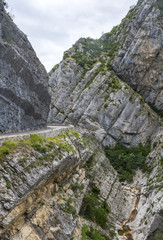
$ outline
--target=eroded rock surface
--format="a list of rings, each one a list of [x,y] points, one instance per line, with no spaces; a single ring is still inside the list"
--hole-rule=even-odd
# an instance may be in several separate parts
[[[0,239],[5,240],[14,240],[18,239],[29,240],[37,239],[44,240],[54,239],[58,240],[83,239],[84,235],[84,229],[98,232],[99,236],[105,236],[105,239],[124,240],[127,238],[118,234],[124,220],[130,219],[132,220],[127,222],[127,227],[133,235],[133,239],[144,240],[156,235],[156,231],[162,231],[162,179],[162,159],[163,155],[162,148],[162,130],[160,129],[153,140],[152,145],[152,149],[147,158],[148,166],[154,168],[150,174],[144,173],[138,170],[132,183],[123,182],[123,184],[119,181],[117,173],[110,164],[109,160],[105,155],[100,142],[88,135],[81,136],[79,133],[73,130],[65,130],[58,136],[52,137],[42,140],[42,138],[35,135],[31,136],[30,140],[26,139],[17,143],[15,149],[13,143],[14,142],[4,143],[3,146],[8,146],[11,152],[7,155],[4,154],[3,159],[0,163],[0,171],[1,175],[0,182]],[[90,219],[90,214],[88,219],[83,211],[90,202],[92,198],[98,215],[102,210],[102,214],[97,218]],[[132,218],[130,216],[135,204],[135,200],[139,193],[139,201],[136,207],[137,214]],[[100,223],[99,219],[103,219],[103,214],[105,217],[105,222]]]
[[[53,194],[58,191],[58,184],[60,184],[71,176],[74,171],[82,165],[91,154],[87,147],[84,147],[82,137],[81,139],[74,137],[73,132],[63,130],[62,135],[44,140],[36,135],[32,135],[32,140],[25,140],[15,143],[17,144],[13,149],[10,145],[11,153],[7,156],[3,155],[3,161],[0,162],[0,187],[0,239],[33,239],[37,235],[36,239],[49,239],[47,232],[50,231],[51,235],[57,231],[58,227],[57,221],[61,221],[61,228],[64,228],[64,222],[67,223],[64,230],[69,232],[65,233],[65,239],[69,239],[68,237],[73,230],[74,226],[72,215],[64,213],[62,218],[62,212],[59,208],[56,213],[58,207],[57,202],[62,200],[56,195],[54,199]],[[63,239],[64,233],[57,239]],[[37,229],[33,230],[33,225],[35,225]],[[71,225],[72,230],[68,230]],[[47,207],[45,203],[47,198]],[[47,227],[44,227],[46,223]]]
[[[49,90],[52,97],[51,107],[49,115],[49,122],[58,123],[71,123],[76,126],[90,131],[105,145],[113,145],[119,141],[127,145],[135,145],[140,142],[145,143],[148,138],[155,132],[158,125],[158,118],[146,103],[147,102],[153,103],[158,109],[162,109],[163,96],[162,89],[162,55],[163,32],[162,29],[162,14],[154,0],[145,1],[139,1],[135,8],[131,8],[128,14],[118,26],[113,28],[111,32],[104,35],[98,40],[80,38],[65,54],[61,63],[55,66],[50,73]],[[137,94],[138,91],[141,95]]]
[[[117,42],[122,43],[122,46],[119,51],[112,64],[114,69],[116,73],[122,80],[126,82],[134,89],[142,95],[144,99],[148,102],[154,103],[158,108],[163,110],[163,63],[162,65],[163,59],[163,18],[162,9],[159,9],[158,5],[162,5],[162,1],[148,0],[143,1],[138,1],[138,4],[134,8],[130,10],[132,16],[127,16],[122,22],[120,26],[115,29],[116,32]]]
[[[0,3],[0,20],[1,18],[0,27],[0,77],[0,104],[1,108],[0,119],[0,133],[9,132],[13,132],[28,129],[33,129],[40,128],[44,127],[47,123],[47,117],[49,109],[50,99],[47,88],[48,84],[48,80],[46,70],[40,62],[35,53],[25,34],[22,33],[13,22],[5,11],[1,0]]]
[[[114,145],[118,140],[127,145],[135,145],[140,142],[145,143],[150,136],[155,132],[158,126],[158,118],[157,116],[144,101],[142,97],[136,93],[128,86],[118,78],[111,72],[100,72],[101,64],[100,62],[96,63],[92,69],[90,70],[81,78],[83,70],[80,66],[76,65],[73,59],[64,59],[59,65],[58,69],[50,76],[50,89],[52,96],[52,103],[49,117],[49,121],[53,123],[70,123],[81,128],[82,130],[86,129],[95,134],[96,138],[101,141],[105,145]]]

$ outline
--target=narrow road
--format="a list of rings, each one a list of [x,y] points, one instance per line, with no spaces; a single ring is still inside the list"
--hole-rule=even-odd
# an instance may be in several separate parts
[[[73,126],[71,125],[64,126],[62,125],[52,126],[54,125],[48,125],[47,128],[43,129],[27,131],[25,131],[14,133],[0,134],[0,145],[4,144],[3,143],[3,142],[11,140],[15,140],[15,141],[28,138],[32,134],[37,134],[43,136],[43,137],[54,136],[58,135],[62,130],[67,129],[73,129]]]

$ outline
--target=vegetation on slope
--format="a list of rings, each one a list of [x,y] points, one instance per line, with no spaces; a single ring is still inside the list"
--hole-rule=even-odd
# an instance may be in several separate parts
[[[91,226],[88,226],[84,224],[82,228],[82,236],[81,240],[111,240],[110,238],[105,235],[103,235],[100,231],[95,229]]]
[[[161,16],[163,16],[163,1],[161,0],[157,0],[154,4],[153,2],[153,6],[154,6],[160,10]]]
[[[126,181],[131,182],[135,173],[135,171],[139,168],[143,170],[145,173],[145,171],[150,172],[151,170],[146,164],[145,162],[146,158],[149,153],[151,149],[151,147],[150,143],[148,143],[144,146],[141,144],[138,145],[140,146],[129,148],[127,148],[120,143],[119,143],[113,148],[106,146],[105,148],[105,152],[106,156],[109,160],[113,167],[117,170],[120,181]]]
[[[15,152],[25,152],[28,150],[32,150],[32,149],[42,154],[42,158],[47,159],[53,159],[54,155],[57,155],[57,151],[59,153],[60,149],[62,151],[72,152],[74,153],[76,152],[73,146],[69,140],[68,140],[70,136],[74,136],[76,139],[80,139],[84,146],[86,147],[86,144],[83,138],[80,137],[79,133],[74,130],[72,131],[68,131],[68,130],[63,132],[63,134],[59,134],[58,136],[54,137],[45,138],[40,136],[36,134],[32,134],[31,133],[30,138],[22,140],[16,141],[9,140],[9,141],[4,142],[2,146],[0,146],[0,161],[3,161],[7,159],[7,155],[9,155]]]
[[[107,214],[110,213],[110,209],[106,201],[101,201],[99,197],[100,195],[100,189],[98,188],[93,184],[91,187],[90,191],[84,196],[82,207],[81,209],[81,213],[86,219],[96,223],[96,224],[105,229],[107,228]]]
[[[158,230],[157,230],[154,240],[163,240],[163,232]]]
[[[148,104],[152,109],[154,111],[159,115],[157,116],[161,116],[159,117],[163,118],[163,110],[159,109],[153,104],[152,103],[148,103]]]

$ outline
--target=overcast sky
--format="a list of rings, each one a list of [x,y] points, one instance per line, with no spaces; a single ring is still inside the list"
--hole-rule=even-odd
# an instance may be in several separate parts
[[[25,0],[7,0],[9,6],[9,10],[14,16],[14,21],[18,26],[28,37],[39,58],[48,71],[56,64],[61,61],[64,51],[68,49],[81,37],[86,37],[99,38],[102,33],[110,31],[112,27],[120,23],[121,19],[124,18],[130,7],[131,6],[137,3],[137,0]]]

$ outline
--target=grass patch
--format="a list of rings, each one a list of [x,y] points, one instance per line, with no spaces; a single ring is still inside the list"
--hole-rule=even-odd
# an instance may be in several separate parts
[[[4,142],[2,146],[0,148],[0,157],[1,161],[3,159],[5,159],[6,155],[10,154],[14,149],[16,149],[18,143],[11,140],[9,141]]]
[[[134,174],[135,176],[135,171],[139,168],[143,170],[143,172],[150,172],[151,170],[146,164],[145,162],[146,158],[149,153],[151,149],[151,145],[152,144],[148,143],[144,146],[140,143],[138,147],[127,148],[120,143],[119,143],[113,148],[111,148],[107,146],[104,148],[106,156],[110,161],[110,162],[114,168],[115,168],[118,173],[118,176],[121,182],[126,180],[130,183],[133,179]]]
[[[81,240],[111,240],[110,238],[104,235],[98,230],[94,229],[92,226],[88,226],[84,224],[82,227],[82,236]]]
[[[76,139],[80,139],[80,135],[77,131],[73,130],[70,131],[70,132]]]
[[[3,146],[1,147],[0,148],[0,156],[2,157],[8,155],[10,152],[9,148]]]
[[[74,147],[69,140],[69,131],[68,131],[64,133],[66,134],[61,134],[55,137],[54,137],[45,138],[35,134],[30,135],[30,138],[17,141],[10,141],[4,142],[2,146],[0,146],[0,160],[6,160],[6,156],[13,153],[15,151],[24,153],[22,152],[33,149],[38,152],[42,153],[42,155],[39,160],[48,160],[53,161],[55,157],[55,156],[59,154],[59,151],[64,151],[71,152],[75,155],[76,151]],[[76,138],[81,140],[82,143],[83,141],[82,137],[81,139],[79,133],[75,131],[71,131],[71,134],[75,136]],[[19,160],[19,161],[23,167],[27,157],[22,155],[22,159]]]
[[[11,149],[15,149],[17,145],[17,142],[15,142],[11,140],[4,142],[3,145],[4,146],[10,149],[11,151]]]

